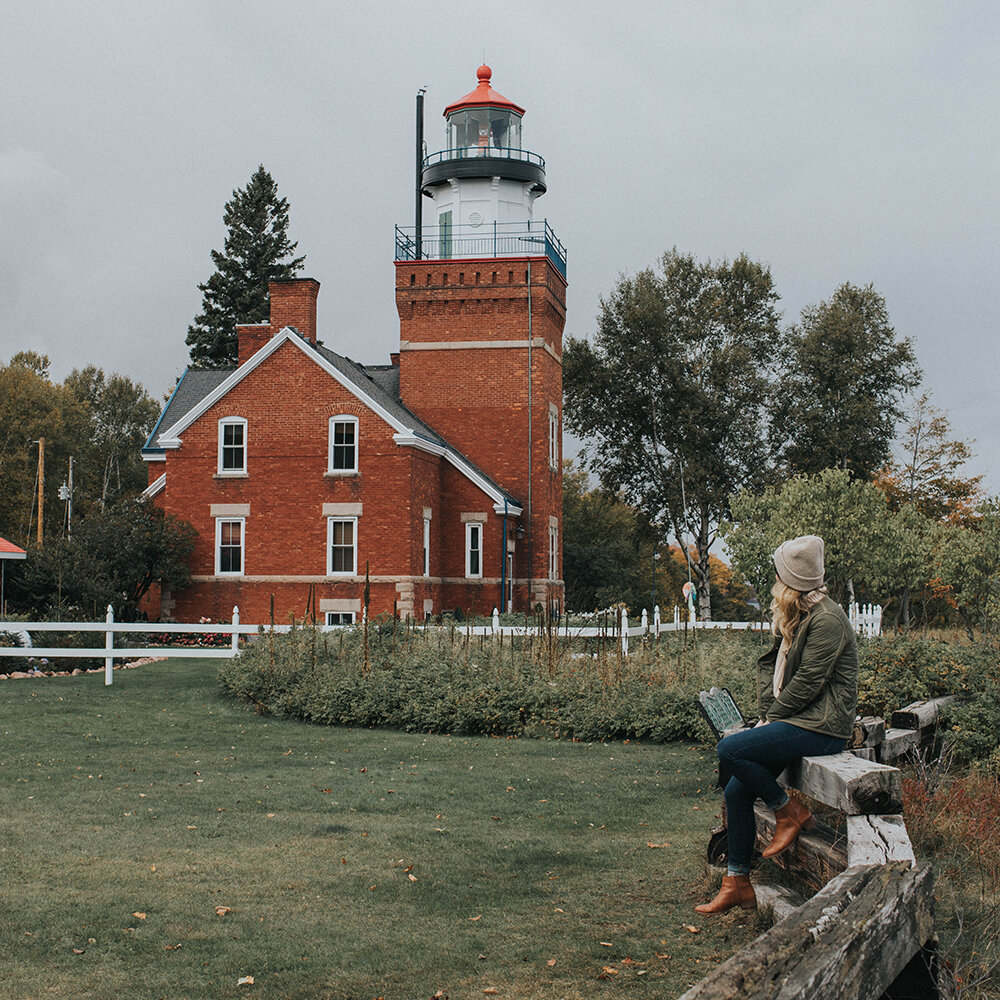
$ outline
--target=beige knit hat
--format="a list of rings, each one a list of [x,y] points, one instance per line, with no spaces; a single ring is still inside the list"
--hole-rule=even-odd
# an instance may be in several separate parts
[[[773,561],[779,579],[788,586],[796,590],[806,593],[822,586],[824,581],[824,540],[817,535],[805,535],[783,542],[774,552]]]

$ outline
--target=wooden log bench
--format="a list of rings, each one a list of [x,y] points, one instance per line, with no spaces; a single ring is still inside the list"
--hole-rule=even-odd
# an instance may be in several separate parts
[[[890,864],[850,867],[832,880],[826,887],[682,995],[681,1000],[876,1000],[908,973],[919,980],[922,964],[912,961],[933,934],[933,875],[930,867],[914,868],[904,861]],[[912,995],[929,999],[938,996],[931,970],[923,983],[914,984]]]
[[[810,799],[819,821],[815,829],[801,834],[791,848],[772,860],[818,893],[793,911],[784,905],[774,926],[682,996],[682,1000],[724,1000],[753,997],[757,1000],[890,1000],[897,997],[938,998],[933,934],[933,873],[929,866],[918,868],[903,817],[902,787],[899,769],[882,761],[884,745],[896,734],[889,756],[903,743],[916,749],[932,740],[941,708],[949,698],[911,705],[893,714],[889,728],[880,718],[858,719],[850,750],[834,755],[803,758],[779,776],[780,784]],[[761,849],[773,836],[774,816],[762,803],[756,806],[758,845]],[[710,862],[718,864],[726,854],[725,827],[713,831],[709,847]]]

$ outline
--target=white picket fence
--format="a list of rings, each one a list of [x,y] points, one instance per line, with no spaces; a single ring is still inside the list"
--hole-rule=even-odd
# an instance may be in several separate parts
[[[105,685],[113,683],[113,661],[146,657],[179,658],[230,658],[239,652],[239,637],[259,634],[261,626],[241,624],[239,608],[234,606],[231,623],[206,624],[176,623],[121,623],[114,620],[113,608],[109,605],[104,622],[0,622],[0,632],[19,634],[24,644],[20,647],[1,647],[0,655],[35,659],[103,657],[105,662]],[[619,643],[624,656],[629,654],[629,639],[658,638],[661,634],[689,630],[768,630],[770,623],[746,622],[698,621],[692,614],[682,616],[680,607],[674,606],[671,622],[664,621],[657,605],[651,619],[644,608],[638,625],[630,625],[626,609],[617,608],[591,616],[592,625],[572,625],[567,615],[550,633],[565,640],[602,637]],[[151,632],[183,635],[222,634],[231,636],[231,643],[225,647],[179,646],[175,647],[115,647],[115,634],[130,634]],[[545,626],[501,624],[498,610],[494,608],[490,625],[422,625],[410,626],[421,631],[453,629],[469,636],[522,637],[550,634]],[[104,632],[104,646],[85,648],[34,646],[31,632]],[[853,603],[849,609],[849,619],[856,632],[869,638],[881,635],[882,608],[877,605],[859,606]],[[291,625],[268,625],[266,631],[286,633],[293,629]],[[351,627],[343,625],[317,625],[321,631],[332,632]]]

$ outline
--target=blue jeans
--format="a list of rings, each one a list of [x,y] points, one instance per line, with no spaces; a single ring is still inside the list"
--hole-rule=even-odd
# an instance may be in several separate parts
[[[832,754],[842,751],[846,745],[846,739],[820,734],[785,722],[777,721],[761,727],[743,730],[722,739],[716,748],[720,764],[732,775],[724,790],[727,809],[729,874],[749,874],[756,833],[754,802],[759,797],[773,811],[787,804],[788,797],[776,781],[777,776],[790,764],[801,757]]]

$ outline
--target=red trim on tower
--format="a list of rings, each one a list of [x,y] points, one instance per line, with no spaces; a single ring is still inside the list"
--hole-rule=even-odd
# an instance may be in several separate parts
[[[484,64],[476,71],[479,82],[476,89],[445,109],[444,116],[464,108],[488,106],[502,108],[513,111],[522,116],[526,110],[515,104],[492,89],[490,85],[490,81],[492,72],[490,67]]]

